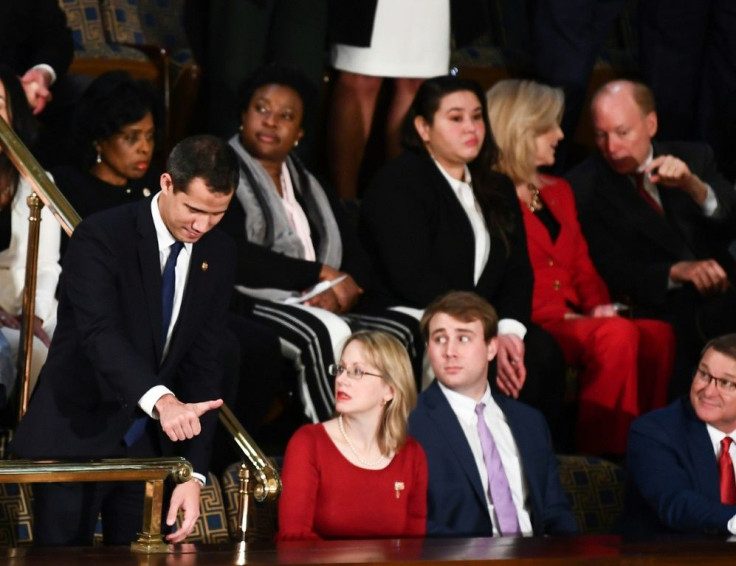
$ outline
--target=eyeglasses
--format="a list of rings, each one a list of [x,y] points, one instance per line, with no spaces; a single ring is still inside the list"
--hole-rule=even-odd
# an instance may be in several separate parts
[[[727,379],[715,377],[703,369],[698,368],[695,373],[695,378],[700,381],[706,384],[710,384],[711,380],[715,382],[716,387],[721,393],[732,394],[736,393],[736,382]]]
[[[381,375],[364,371],[358,367],[351,368],[347,368],[341,365],[331,364],[328,368],[328,372],[331,376],[336,377],[340,376],[344,371],[348,377],[354,380],[361,380],[364,375],[369,375],[381,378],[384,378]]]

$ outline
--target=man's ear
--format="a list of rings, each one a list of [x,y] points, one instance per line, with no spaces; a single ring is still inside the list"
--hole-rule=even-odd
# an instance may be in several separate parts
[[[160,178],[160,187],[162,191],[166,193],[173,192],[173,180],[169,173],[163,173]]]
[[[650,138],[654,137],[657,131],[658,127],[658,120],[657,115],[655,111],[650,111],[645,117],[645,122],[647,133]]]
[[[498,348],[498,342],[497,337],[494,336],[487,344],[487,358],[489,362],[493,360],[496,356]]]

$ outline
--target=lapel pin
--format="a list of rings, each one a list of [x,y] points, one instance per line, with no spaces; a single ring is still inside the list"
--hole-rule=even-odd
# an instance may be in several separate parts
[[[398,500],[400,496],[400,492],[405,489],[405,485],[404,482],[402,482],[396,481],[394,486],[396,493],[396,497]]]
[[[209,266],[208,267],[208,262],[204,261],[201,265],[201,269],[204,273],[205,272],[207,271]]]

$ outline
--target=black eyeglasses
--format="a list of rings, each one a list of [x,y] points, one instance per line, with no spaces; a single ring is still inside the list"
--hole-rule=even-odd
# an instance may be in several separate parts
[[[717,389],[722,393],[731,394],[736,393],[736,382],[727,379],[715,377],[703,369],[698,367],[695,373],[695,378],[707,385],[712,381],[714,381]]]
[[[364,371],[358,367],[351,368],[347,368],[341,365],[331,364],[328,368],[328,373],[334,377],[338,377],[340,375],[344,372],[346,373],[348,377],[354,380],[361,380],[364,375],[369,375],[381,378],[384,378],[381,375]]]

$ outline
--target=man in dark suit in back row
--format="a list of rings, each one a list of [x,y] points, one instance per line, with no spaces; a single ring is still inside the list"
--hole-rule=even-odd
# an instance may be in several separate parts
[[[667,407],[642,416],[632,424],[628,446],[629,488],[625,529],[638,536],[647,536],[658,533],[687,532],[695,533],[736,534],[736,479],[734,469],[736,429],[736,333],[715,338],[706,346],[692,380],[690,393]]]
[[[670,392],[673,397],[685,392],[700,350],[707,339],[736,330],[736,263],[727,250],[736,233],[736,192],[717,170],[712,151],[703,143],[653,141],[657,128],[657,116],[651,91],[645,84],[614,80],[600,88],[592,100],[592,114],[596,143],[600,152],[571,171],[567,177],[575,193],[581,225],[594,263],[614,295],[633,304],[634,314],[663,319],[672,323],[678,342],[677,356]]]
[[[61,279],[57,328],[27,414],[20,423],[11,448],[20,458],[77,460],[122,457],[185,456],[194,466],[195,478],[174,488],[166,523],[173,526],[178,510],[184,511],[183,525],[166,539],[179,543],[190,533],[199,514],[199,494],[208,468],[222,385],[221,351],[223,324],[233,282],[234,246],[228,237],[212,229],[223,217],[238,181],[238,161],[227,144],[212,136],[199,136],[183,140],[173,150],[160,181],[161,191],[149,199],[92,215],[77,227],[68,245]],[[44,546],[91,545],[98,513],[102,512],[105,544],[129,544],[142,526],[143,482],[37,484],[34,488],[34,542]]]
[[[496,356],[498,318],[493,307],[475,293],[455,290],[432,302],[425,311],[421,323],[422,332],[427,342],[427,352],[436,380],[419,396],[417,406],[409,418],[410,434],[419,441],[426,453],[429,470],[427,536],[518,536],[571,534],[577,532],[578,527],[560,483],[557,463],[544,417],[537,410],[507,397],[490,393],[487,364]]]

